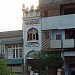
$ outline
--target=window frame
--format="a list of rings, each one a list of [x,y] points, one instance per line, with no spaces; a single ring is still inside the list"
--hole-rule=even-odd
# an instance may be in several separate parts
[[[20,54],[20,50],[22,50],[22,48],[19,44],[15,44],[17,45],[11,45],[11,48],[7,47],[9,48],[7,49],[11,51],[8,51],[8,59],[11,59],[9,58],[14,59],[22,58],[22,51],[21,52],[21,57]],[[10,56],[11,53],[11,58]]]
[[[47,32],[49,31],[45,32],[45,39],[49,39],[49,32]]]
[[[27,35],[27,41],[38,40],[38,30],[34,28],[30,29],[29,28]]]
[[[2,54],[5,54],[5,45],[2,45]]]
[[[56,34],[56,40],[62,40],[62,34]],[[60,37],[59,38],[59,36],[60,36]]]

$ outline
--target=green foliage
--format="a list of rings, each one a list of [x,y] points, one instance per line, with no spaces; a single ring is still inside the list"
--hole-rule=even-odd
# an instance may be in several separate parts
[[[5,59],[0,59],[0,75],[16,75],[12,73],[10,69],[7,68],[7,64]]]
[[[41,50],[41,51],[34,55],[34,57],[36,60],[35,61],[36,67],[39,71],[39,69],[41,70],[45,69],[44,68],[45,63],[44,62],[45,58],[44,60],[45,55],[44,57],[45,54],[43,50]],[[40,67],[41,67],[41,68],[40,69]]]
[[[51,68],[54,67],[59,68],[63,66],[63,60],[59,55],[53,54],[51,54],[46,58],[47,62],[46,64]]]
[[[63,65],[63,59],[58,55],[53,53],[47,54],[46,50],[41,50],[41,51],[34,55],[36,60],[35,61],[36,66],[37,70],[45,72],[46,71],[50,69],[54,69],[61,68]]]

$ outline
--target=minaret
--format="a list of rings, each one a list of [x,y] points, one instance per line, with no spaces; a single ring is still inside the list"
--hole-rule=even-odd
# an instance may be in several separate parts
[[[24,2],[22,7],[23,15],[24,16],[25,9],[25,5]]]
[[[24,53],[23,51],[24,55],[24,64],[26,65],[27,58],[28,59],[33,59],[33,56],[29,56],[30,52],[32,55],[33,53],[41,50],[41,20],[39,8],[38,6],[35,10],[33,4],[29,10],[28,7],[26,9],[24,3],[22,9],[23,13],[23,19],[22,17],[23,21],[23,25],[22,23],[23,29],[23,40],[24,44],[23,45]]]

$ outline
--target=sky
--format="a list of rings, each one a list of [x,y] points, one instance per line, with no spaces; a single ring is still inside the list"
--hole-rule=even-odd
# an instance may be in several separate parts
[[[38,0],[0,0],[0,32],[9,31],[18,30],[22,30],[22,15],[23,17],[22,8],[22,4],[25,3],[25,7],[30,7],[32,5],[36,6],[34,7],[38,6]]]

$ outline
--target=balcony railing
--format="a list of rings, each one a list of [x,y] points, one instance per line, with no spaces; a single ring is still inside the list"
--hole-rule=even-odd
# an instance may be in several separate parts
[[[7,59],[7,64],[22,64],[23,63],[23,59]]]
[[[63,41],[63,48],[74,48],[75,47],[74,40],[75,39],[66,39],[64,40]]]
[[[50,45],[51,48],[61,48],[62,47],[61,40],[51,40]]]
[[[60,41],[62,40],[51,40],[50,45],[51,48],[74,48],[75,46],[75,40],[73,39],[63,39],[65,40]]]

